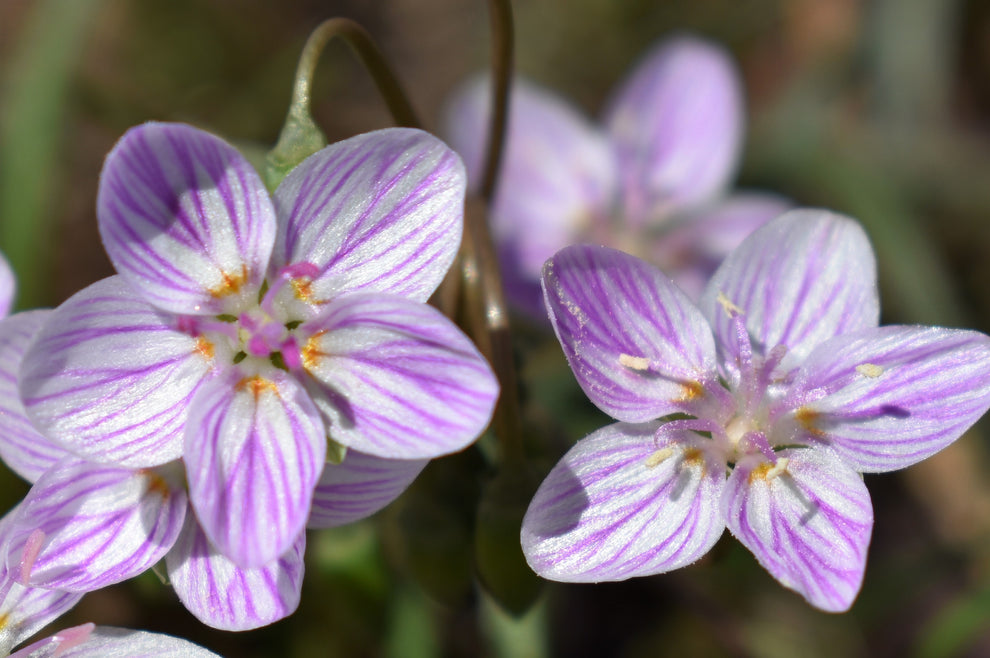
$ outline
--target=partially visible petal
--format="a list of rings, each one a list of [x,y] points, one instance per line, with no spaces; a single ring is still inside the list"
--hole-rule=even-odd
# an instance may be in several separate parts
[[[10,586],[0,607],[1,622],[0,627],[0,653],[7,656],[11,649],[33,635],[42,628],[70,610],[83,597],[83,593],[76,593],[23,586],[5,578],[3,587]]]
[[[665,572],[685,566],[699,559],[716,543],[724,528],[718,507],[725,479],[725,465],[713,462],[699,449],[676,443],[659,448],[654,436],[661,423],[632,425],[619,423],[603,428],[577,443],[552,470],[536,493],[523,520],[521,538],[523,551],[531,568],[546,579],[569,582],[613,581]]]
[[[108,254],[120,274],[148,301],[160,308],[178,313],[201,314],[236,311],[236,305],[227,300],[257,291],[264,276],[275,237],[276,223],[274,208],[265,187],[255,170],[234,148],[216,136],[183,124],[147,123],[128,130],[107,157],[101,176],[97,207],[100,233]]]
[[[782,197],[768,193],[746,192],[732,195],[682,218],[678,224],[657,234],[649,250],[649,260],[673,278],[674,282],[693,299],[699,299],[707,283],[722,262],[750,233],[793,207],[793,203]]]
[[[873,523],[873,511],[868,491],[860,475],[835,456],[823,450],[808,449],[778,451],[776,467],[765,462],[753,468],[739,463],[728,479],[722,503],[727,527],[754,555],[763,567],[784,586],[796,591],[814,606],[829,612],[842,612],[850,607],[861,586]]]
[[[578,382],[591,400],[606,413],[621,421],[642,422],[683,410],[685,403],[701,394],[703,386],[711,382],[715,371],[715,348],[712,333],[702,314],[676,286],[656,268],[628,254],[603,247],[573,246],[559,251],[545,266],[543,278],[545,301],[556,333]]]
[[[163,557],[175,541],[181,528],[187,505],[185,491],[153,471],[138,471],[102,466],[67,457],[40,477],[19,507],[19,513],[10,532],[6,556],[8,572],[34,586],[81,592],[90,591],[128,579],[149,569]],[[22,565],[27,545],[38,532],[43,533],[40,551],[33,563]]]
[[[369,294],[344,296],[328,307],[326,314],[300,327],[299,333],[311,335],[302,350],[304,368],[319,382],[319,390],[313,393],[317,404],[329,421],[329,435],[341,444],[378,457],[394,459],[425,459],[460,450],[477,438],[489,422],[499,388],[491,369],[468,338],[449,320],[432,307],[394,296]]]
[[[0,561],[0,591],[5,592],[4,596],[0,597],[0,655],[7,655],[11,649],[69,610],[82,598],[83,594],[23,586],[14,579],[19,575],[19,570],[8,570],[5,562]],[[0,519],[0,546],[6,548],[14,522],[20,511],[20,506],[16,506]]]
[[[864,328],[877,327],[879,311],[875,258],[866,234],[858,223],[849,218],[823,210],[801,209],[788,212],[758,229],[730,254],[712,277],[699,304],[708,317],[731,364],[738,355],[738,344],[730,315],[742,310],[755,352],[766,354],[777,345],[787,346],[787,353],[781,367],[785,372],[800,364],[815,347],[834,336]]]
[[[288,264],[311,263],[320,271],[309,287],[307,301],[320,304],[348,291],[388,292],[424,302],[439,284],[454,260],[461,240],[466,179],[460,158],[440,140],[420,130],[393,128],[364,134],[330,145],[303,161],[283,181],[273,195],[280,219],[278,236],[271,263],[273,275]]]
[[[887,326],[835,337],[815,350],[801,368],[793,387],[796,400],[811,398],[793,414],[797,431],[832,446],[844,461],[860,472],[878,472],[900,469],[921,461],[954,441],[990,409],[990,337],[978,332],[929,327]]]
[[[16,279],[12,270],[8,262],[4,256],[0,253],[0,317],[6,316],[12,308],[16,293]]]
[[[492,229],[503,256],[531,281],[538,281],[543,263],[559,249],[576,241],[577,236],[587,231],[595,216],[604,214],[611,205],[615,177],[613,156],[604,135],[573,107],[552,93],[524,80],[517,79],[513,82],[505,148],[499,170],[499,185],[492,216]],[[454,97],[448,109],[447,127],[451,146],[464,157],[470,185],[476,190],[480,185],[490,112],[489,79],[480,76],[464,85]]]
[[[38,432],[28,419],[19,395],[17,378],[22,360],[29,344],[52,312],[47,310],[23,312],[0,321],[0,454],[5,464],[26,480],[33,482],[45,471],[67,454],[66,450]]]
[[[136,297],[131,288],[119,277],[109,277],[82,290],[55,310],[25,355],[20,374],[20,390],[28,416],[43,433],[71,451],[92,460],[137,468],[160,465],[182,456],[181,433],[185,425],[189,401],[201,382],[211,373],[213,348],[205,339],[198,339],[175,329],[176,320]]]
[[[662,43],[647,54],[614,98],[606,115],[606,126],[616,149],[625,213],[629,221],[642,225],[712,198],[725,186],[734,172],[742,141],[744,111],[741,86],[733,62],[723,50],[714,44],[690,37],[680,37]]]
[[[212,547],[193,515],[189,513],[178,542],[166,558],[169,577],[179,598],[188,610],[203,623],[221,630],[239,631],[255,629],[275,622],[293,613],[299,604],[304,568],[305,532],[300,533],[286,553],[262,567],[247,569],[239,567]]]
[[[11,658],[189,658],[220,658],[217,654],[186,640],[163,634],[90,624],[64,629],[13,654]]]
[[[326,461],[326,434],[318,411],[303,388],[290,376],[274,369],[261,375],[249,376],[233,370],[207,383],[194,400],[185,436],[185,461],[191,501],[204,530],[218,550],[241,567],[256,567],[268,563],[289,549],[307,523],[313,491]]]
[[[397,460],[383,459],[349,449],[342,464],[327,463],[314,493],[313,503],[308,524],[309,528],[330,528],[353,522],[372,515],[396,499],[413,481],[427,464],[429,460]]]

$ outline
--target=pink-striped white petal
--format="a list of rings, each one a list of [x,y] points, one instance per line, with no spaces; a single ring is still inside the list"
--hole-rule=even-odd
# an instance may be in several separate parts
[[[137,576],[162,559],[175,541],[181,528],[187,505],[186,495],[182,488],[160,474],[149,470],[131,470],[97,465],[68,456],[40,477],[19,507],[19,512],[10,531],[6,557],[8,572],[28,585],[77,592],[91,591]]]
[[[879,472],[905,468],[941,450],[973,425],[990,407],[990,337],[978,332],[929,327],[887,326],[837,337],[823,344],[808,357],[794,384],[795,400],[808,399],[793,415],[797,431],[812,440],[830,444],[844,461],[860,472]]]
[[[658,231],[648,250],[649,260],[672,277],[676,284],[694,300],[700,298],[708,281],[725,258],[753,231],[792,208],[793,203],[782,197],[767,193],[747,192],[732,195],[713,204],[703,207],[681,219],[677,225]]]
[[[9,314],[13,304],[16,293],[16,279],[12,270],[8,262],[4,256],[0,253],[0,318],[4,317]]]
[[[715,462],[694,446],[675,443],[658,447],[654,436],[661,423],[629,424],[620,423],[605,427],[579,442],[560,460],[538,489],[523,520],[521,538],[523,551],[531,568],[546,579],[569,582],[613,581],[665,572],[685,566],[701,558],[716,542],[725,528],[718,507],[725,480],[725,465]]]
[[[614,161],[610,146],[601,131],[590,123],[579,111],[554,94],[524,80],[516,79],[513,84],[506,142],[499,173],[499,186],[492,214],[492,230],[504,258],[518,267],[526,278],[538,283],[543,263],[559,249],[576,241],[579,235],[587,233],[596,218],[601,219],[610,209],[615,182]],[[490,111],[489,79],[480,76],[464,85],[454,96],[448,110],[448,132],[451,146],[464,157],[470,186],[476,188],[480,184]]]
[[[273,276],[289,264],[309,263],[319,271],[307,288],[306,301],[323,304],[343,292],[358,291],[388,292],[424,302],[437,287],[451,265],[459,247],[462,232],[465,173],[459,157],[438,139],[420,130],[392,128],[361,135],[331,145],[304,160],[282,182],[274,195],[280,225],[271,265]]]
[[[0,614],[3,622],[0,628],[0,654],[14,656],[23,655],[35,658],[35,654],[18,652],[10,655],[11,649],[30,637],[42,628],[70,610],[83,597],[83,593],[77,593],[22,586],[10,577],[5,577],[0,582],[0,589],[5,594],[0,606]]]
[[[179,598],[188,610],[203,623],[221,630],[239,631],[255,629],[275,622],[293,613],[299,604],[304,568],[303,557],[306,541],[305,532],[301,532],[287,552],[264,566],[247,569],[238,566],[211,546],[192,513],[189,513],[178,542],[166,558],[169,577]]]
[[[8,570],[5,562],[0,561],[0,655],[8,655],[11,649],[69,610],[82,598],[83,594],[23,586],[15,580],[20,574],[20,569]],[[14,522],[20,512],[20,506],[15,506],[0,519],[0,545],[5,551]]]
[[[396,460],[384,459],[349,449],[342,464],[327,463],[315,490],[308,524],[309,528],[330,528],[350,523],[370,516],[396,499],[414,480],[427,464],[429,460]]]
[[[800,209],[788,212],[755,231],[727,258],[713,276],[702,297],[700,306],[712,324],[730,366],[738,355],[738,340],[731,317],[742,312],[756,352],[765,354],[780,344],[788,349],[780,368],[785,372],[800,364],[815,347],[834,336],[864,328],[876,327],[880,317],[874,254],[864,231],[854,220],[825,210]]]
[[[814,606],[829,612],[842,612],[850,607],[861,586],[873,523],[873,511],[868,491],[860,475],[835,456],[823,450],[811,449],[796,449],[777,452],[777,465],[765,462],[754,467],[738,463],[728,480],[722,504],[727,527],[754,555],[763,567],[785,587],[795,590]]]
[[[543,282],[545,301],[556,333],[578,382],[591,400],[606,413],[621,421],[642,422],[683,410],[686,403],[699,396],[715,376],[715,346],[710,328],[699,310],[662,272],[633,256],[604,247],[572,246],[559,251],[544,267]]]
[[[314,400],[329,421],[328,432],[335,441],[368,454],[388,459],[424,459],[458,451],[476,439],[489,423],[499,388],[491,369],[468,338],[449,320],[432,307],[392,295],[346,295],[327,307],[325,314],[299,328],[300,333],[311,335],[302,348],[303,366],[320,383],[314,387]]]
[[[319,412],[301,385],[284,372],[272,368],[263,374],[249,375],[234,369],[207,383],[194,401],[185,437],[185,461],[191,501],[204,530],[217,549],[235,563],[246,568],[267,564],[288,550],[307,523],[313,491],[326,461],[326,434]]]
[[[120,277],[110,277],[88,286],[58,307],[38,334],[24,358],[20,374],[20,391],[28,416],[38,429],[68,450],[93,461],[138,468],[160,465],[182,456],[182,436],[191,397],[213,368],[213,346],[207,341],[176,330],[176,318],[160,312],[137,296]]]
[[[216,136],[183,124],[147,123],[128,130],[107,157],[101,176],[97,204],[100,233],[108,254],[120,274],[138,291],[142,298],[163,309],[183,314],[206,314],[237,311],[240,299],[257,291],[265,274],[276,231],[275,211],[265,187],[255,170],[234,148]]]
[[[163,634],[105,626],[94,626],[91,622],[78,626],[64,629],[14,653],[10,658],[220,658],[217,654],[186,640]]]
[[[0,454],[5,464],[26,480],[33,482],[60,459],[68,454],[66,450],[43,435],[33,426],[27,416],[20,398],[17,379],[22,360],[29,344],[52,311],[27,311],[0,321]]]
[[[663,42],[647,54],[614,98],[606,115],[606,127],[615,146],[620,174],[624,214],[631,223],[642,225],[660,219],[676,211],[710,200],[725,186],[734,172],[743,136],[743,102],[741,86],[734,66],[728,55],[716,45],[691,37],[680,37]]]

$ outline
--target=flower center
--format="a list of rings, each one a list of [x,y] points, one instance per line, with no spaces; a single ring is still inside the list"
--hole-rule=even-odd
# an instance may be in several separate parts
[[[299,341],[296,336],[297,328],[304,322],[303,318],[290,317],[291,313],[287,309],[286,298],[294,297],[307,302],[301,295],[309,292],[312,281],[318,274],[318,269],[310,263],[301,263],[284,267],[269,285],[267,281],[262,287],[257,304],[235,315],[223,314],[210,318],[185,316],[179,318],[178,329],[198,338],[197,351],[206,356],[229,360],[234,364],[253,361],[257,364],[265,360],[280,369],[294,371],[303,368]]]

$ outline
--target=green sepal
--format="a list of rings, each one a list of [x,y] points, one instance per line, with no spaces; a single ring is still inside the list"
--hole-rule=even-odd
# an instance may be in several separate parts
[[[344,461],[347,451],[347,447],[334,440],[328,434],[327,439],[327,455],[326,462],[337,466]]]
[[[327,140],[323,132],[319,129],[309,113],[308,101],[294,101],[290,109],[278,141],[274,148],[266,154],[263,176],[266,185],[271,193],[275,190],[287,174],[306,158],[327,145]]]
[[[528,611],[541,593],[543,582],[527,564],[520,545],[520,531],[523,517],[537,487],[536,479],[524,468],[504,469],[484,486],[479,504],[475,529],[475,563],[481,586],[501,607],[514,616],[519,616]]]

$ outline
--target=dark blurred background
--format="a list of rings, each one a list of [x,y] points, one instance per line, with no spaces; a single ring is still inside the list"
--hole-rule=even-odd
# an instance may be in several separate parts
[[[863,592],[849,614],[821,614],[775,583],[729,535],[699,564],[672,574],[609,585],[549,586],[523,616],[507,614],[472,577],[472,546],[479,492],[490,471],[484,446],[434,463],[406,496],[369,522],[310,535],[302,602],[296,615],[267,628],[238,635],[202,627],[152,574],[90,595],[58,627],[89,621],[180,634],[228,656],[617,656],[692,655],[817,656],[990,655],[990,473],[985,456],[989,428],[985,422],[941,454],[903,473],[867,477],[877,514]],[[597,116],[607,94],[655,39],[688,30],[726,45],[739,63],[748,98],[749,128],[739,182],[852,215],[864,223],[879,254],[884,321],[990,328],[990,3],[980,0],[529,0],[516,3],[517,69]],[[128,126],[150,120],[190,121],[256,153],[272,147],[285,116],[297,57],[309,32],[334,15],[355,18],[374,35],[430,129],[437,129],[444,98],[465,77],[488,66],[487,3],[446,0],[239,2],[232,0],[3,0],[0,4],[0,246],[21,278],[20,308],[55,305],[88,283],[113,273],[96,232],[95,199],[102,158]],[[535,469],[545,471],[575,439],[606,422],[583,403],[555,350],[524,330],[519,353]],[[317,72],[313,113],[331,141],[392,124],[371,82],[343,43],[328,47]],[[0,474],[0,502],[4,509],[22,497],[27,485],[5,471]]]

